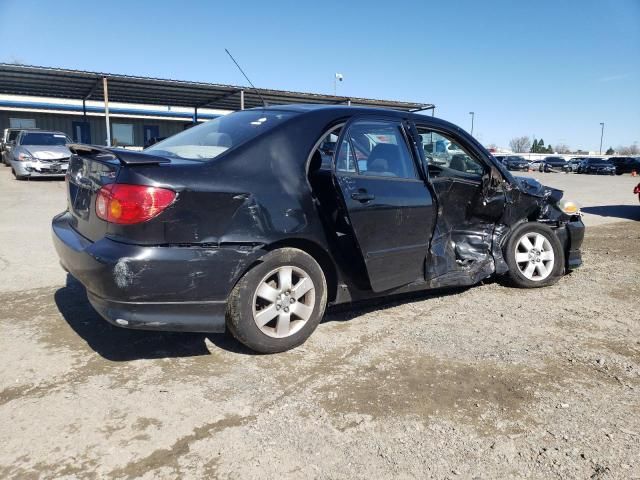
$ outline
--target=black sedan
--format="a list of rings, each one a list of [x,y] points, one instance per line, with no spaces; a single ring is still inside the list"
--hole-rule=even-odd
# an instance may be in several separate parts
[[[575,203],[563,200],[561,191],[545,187],[533,179],[516,179],[473,138],[452,123],[415,113],[344,106],[299,105],[251,109],[222,116],[160,142],[143,152],[74,145],[67,178],[68,208],[52,220],[53,240],[62,265],[85,286],[90,302],[105,319],[118,326],[141,329],[220,332],[228,328],[239,341],[259,352],[279,352],[302,344],[318,325],[327,306],[414,291],[475,284],[496,274],[518,287],[542,287],[556,282],[563,273],[581,264],[580,248],[585,230]],[[434,150],[436,144],[452,145],[445,160]]]
[[[616,169],[615,165],[602,158],[587,158],[582,161],[578,167],[577,172],[581,174],[600,174],[613,175],[616,173]]]
[[[567,163],[563,157],[555,156],[547,156],[540,162],[538,167],[540,172],[550,172],[565,171]]]
[[[621,175],[625,173],[631,173],[635,171],[636,173],[640,173],[640,157],[611,157],[608,161],[615,165],[615,170],[617,175]]]
[[[509,171],[529,171],[529,162],[521,156],[506,156],[502,162],[506,167]]]

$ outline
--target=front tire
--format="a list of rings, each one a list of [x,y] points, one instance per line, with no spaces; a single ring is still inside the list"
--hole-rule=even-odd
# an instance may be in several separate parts
[[[323,317],[327,301],[327,288],[325,276],[320,266],[313,257],[301,250],[293,248],[281,248],[268,253],[262,258],[260,263],[244,274],[230,294],[227,309],[227,326],[234,337],[249,348],[261,353],[276,353],[291,349],[303,344],[313,332]]]
[[[534,222],[529,222],[521,225],[513,231],[505,247],[504,256],[509,268],[508,275],[510,281],[514,286],[522,288],[537,288],[551,285],[557,282],[563,273],[565,260],[562,245],[552,229],[545,225]]]

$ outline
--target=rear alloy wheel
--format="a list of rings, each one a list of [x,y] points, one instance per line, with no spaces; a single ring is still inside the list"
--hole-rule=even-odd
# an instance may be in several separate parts
[[[327,290],[325,277],[321,268],[313,258],[301,250],[290,248],[282,248],[270,252],[263,257],[260,263],[246,273],[235,286],[229,298],[227,313],[227,326],[235,338],[250,348],[262,353],[275,353],[291,349],[303,343],[316,328],[323,316],[327,300]]]
[[[515,229],[506,245],[505,258],[509,267],[509,276],[513,284],[519,287],[532,288],[551,285],[557,281],[564,271],[564,253],[559,240],[553,231],[548,227],[539,223],[529,222]]]

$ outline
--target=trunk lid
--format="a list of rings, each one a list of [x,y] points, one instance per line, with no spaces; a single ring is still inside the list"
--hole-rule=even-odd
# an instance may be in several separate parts
[[[73,217],[72,225],[75,230],[91,241],[96,241],[106,236],[110,224],[97,216],[95,206],[98,191],[105,185],[115,183],[122,170],[138,166],[171,163],[169,159],[139,152],[78,144],[70,144],[69,148],[73,154],[70,158],[69,166],[67,171],[68,209]]]
[[[97,217],[95,209],[95,202],[98,190],[105,185],[115,182],[120,168],[120,163],[115,156],[104,154],[96,155],[73,155],[70,159],[67,175],[68,201],[68,209],[73,217],[72,226],[82,235],[92,241],[102,238],[107,233],[108,223]]]

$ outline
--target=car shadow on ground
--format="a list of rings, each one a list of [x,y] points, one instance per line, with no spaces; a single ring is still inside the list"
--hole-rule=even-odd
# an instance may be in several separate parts
[[[94,351],[107,360],[121,362],[143,359],[176,358],[211,355],[205,342],[207,338],[218,347],[235,353],[250,354],[254,353],[226,334],[166,332],[135,330],[116,327],[104,320],[93,308],[88,301],[84,287],[71,275],[67,275],[66,285],[55,292],[54,297],[58,309],[67,323]]]
[[[583,207],[581,212],[604,217],[612,217],[624,219],[640,221],[640,204],[636,205],[608,205],[588,207]]]
[[[87,299],[85,288],[72,276],[68,274],[66,285],[55,292],[54,297],[56,305],[65,320],[78,336],[82,338],[97,354],[110,361],[121,362],[143,359],[173,358],[202,356],[212,354],[204,341],[208,340],[218,348],[233,353],[245,355],[259,355],[237,341],[228,333],[219,334],[207,333],[161,332],[126,329],[114,326],[103,319],[93,308]],[[464,289],[458,289],[424,292],[417,292],[333,307],[327,310],[323,323],[347,321],[374,311],[379,311],[398,306],[421,301],[437,296],[446,296],[458,293]]]

